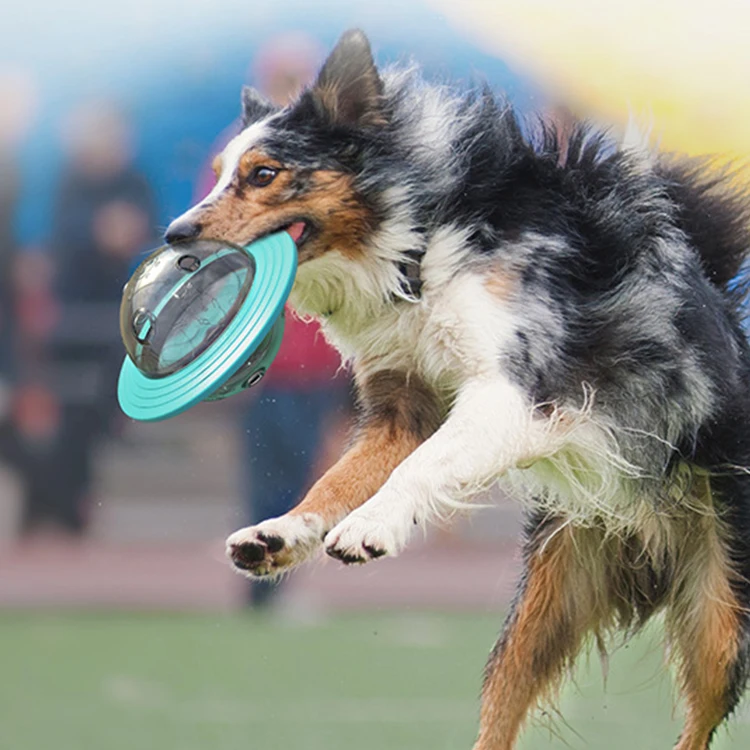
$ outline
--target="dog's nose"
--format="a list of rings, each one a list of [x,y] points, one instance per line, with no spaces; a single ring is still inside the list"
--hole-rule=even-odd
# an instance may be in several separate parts
[[[170,224],[164,236],[165,240],[168,244],[173,244],[177,242],[185,241],[196,238],[199,235],[202,228],[199,223],[178,219]]]

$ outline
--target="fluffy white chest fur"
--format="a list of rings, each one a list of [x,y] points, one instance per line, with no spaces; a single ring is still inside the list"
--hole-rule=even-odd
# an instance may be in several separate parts
[[[349,260],[340,252],[333,252],[300,266],[291,301],[298,313],[320,317],[327,338],[340,350],[343,360],[352,362],[360,378],[380,370],[391,369],[415,373],[449,401],[469,378],[497,375],[497,357],[514,328],[512,308],[491,295],[484,286],[485,278],[478,273],[458,272],[467,253],[464,232],[445,228],[431,241],[422,266],[423,296],[418,302],[402,298],[396,262],[413,241],[413,235],[399,237],[400,242],[365,259]]]

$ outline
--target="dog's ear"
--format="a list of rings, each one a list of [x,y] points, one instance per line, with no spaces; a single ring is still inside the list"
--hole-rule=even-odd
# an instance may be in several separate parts
[[[362,30],[354,29],[344,33],[330,54],[324,65],[312,90],[317,107],[332,124],[350,126],[373,126],[385,124],[383,108],[383,84],[373,59],[369,42]]]
[[[254,88],[247,86],[243,86],[241,95],[242,103],[242,116],[243,126],[246,127],[274,112],[278,109],[274,104]]]

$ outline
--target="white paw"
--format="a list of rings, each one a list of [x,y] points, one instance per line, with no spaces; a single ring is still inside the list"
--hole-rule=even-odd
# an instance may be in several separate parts
[[[324,527],[322,518],[314,514],[287,515],[267,520],[255,526],[243,528],[229,536],[226,543],[226,553],[237,570],[250,577],[271,577],[278,576],[306,560],[320,545]]]
[[[354,511],[330,531],[326,536],[323,543],[327,554],[347,564],[362,563],[385,556],[396,556],[403,550],[414,528],[414,519],[409,515],[405,515],[403,507],[393,507],[386,503],[376,503],[374,507],[368,507],[378,495],[361,508]]]

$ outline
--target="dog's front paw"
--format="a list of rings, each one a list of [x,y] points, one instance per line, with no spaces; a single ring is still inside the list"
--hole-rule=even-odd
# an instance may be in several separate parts
[[[375,514],[364,507],[353,512],[330,531],[325,537],[324,544],[327,554],[347,564],[362,563],[385,556],[397,556],[406,544],[413,528],[413,521],[402,519],[399,515],[390,518],[379,513]]]
[[[313,514],[291,515],[287,514],[278,518],[270,519],[255,526],[244,528],[234,533],[227,539],[226,546],[227,555],[237,570],[250,577],[274,577],[280,575],[303,562],[320,546],[324,529],[322,518]]]

